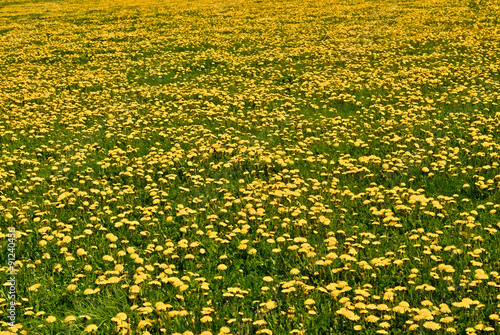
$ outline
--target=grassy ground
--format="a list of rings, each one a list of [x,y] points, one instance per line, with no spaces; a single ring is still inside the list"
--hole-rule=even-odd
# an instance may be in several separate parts
[[[0,292],[0,334],[392,334],[499,333],[500,242],[499,193],[500,111],[499,8],[495,1],[241,1],[20,1],[1,1],[0,14],[0,280],[5,283]],[[9,254],[15,254],[15,287],[9,281]],[[15,304],[14,328],[9,319],[11,302]]]

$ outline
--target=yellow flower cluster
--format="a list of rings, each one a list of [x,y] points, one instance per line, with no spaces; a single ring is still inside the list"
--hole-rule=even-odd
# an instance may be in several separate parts
[[[11,267],[17,269],[15,325],[0,320],[0,333],[180,334],[184,335],[364,333],[499,333],[499,269],[500,112],[499,4],[492,0],[460,2],[445,0],[331,2],[327,1],[149,0],[34,2],[6,1],[0,8],[0,220],[0,247],[4,252],[16,246],[16,259],[0,265],[5,278]],[[10,300],[0,298],[0,314],[9,315]]]

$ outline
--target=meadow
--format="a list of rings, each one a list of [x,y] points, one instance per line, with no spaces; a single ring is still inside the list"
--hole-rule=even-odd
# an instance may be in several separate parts
[[[169,334],[176,335],[315,334],[499,334],[500,330],[500,161],[500,3],[492,0],[275,0],[183,0],[49,1],[3,0],[0,5],[0,282],[0,334]],[[15,286],[10,283],[9,256],[15,252]],[[9,324],[10,306],[15,305],[15,323]],[[15,300],[8,294],[15,287]]]

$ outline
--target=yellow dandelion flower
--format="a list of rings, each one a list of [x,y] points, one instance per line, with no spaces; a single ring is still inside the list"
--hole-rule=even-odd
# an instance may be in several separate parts
[[[112,242],[116,242],[118,239],[118,237],[111,233],[107,233],[109,234],[106,234],[106,238],[110,241]]]
[[[70,315],[66,317],[63,322],[70,323],[76,321],[76,317],[72,315]]]
[[[389,328],[391,327],[390,323],[386,322],[383,322],[378,325],[382,328]]]
[[[211,322],[212,321],[212,317],[208,316],[210,315],[206,315],[204,316],[199,320],[203,323]]]
[[[423,325],[424,328],[434,330],[439,330],[441,327],[442,326],[438,323],[431,321],[426,321]]]
[[[374,323],[379,321],[380,319],[380,318],[374,315],[370,315],[368,316],[364,319],[368,322]]]
[[[127,319],[127,315],[125,313],[121,312],[119,312],[115,317],[110,320],[117,322],[120,321],[125,321]]]
[[[303,303],[306,305],[311,305],[315,304],[315,301],[312,299],[308,299]]]
[[[275,301],[269,300],[266,303],[266,305],[267,309],[271,310],[277,307],[277,303]]]
[[[407,310],[408,309],[402,306],[399,305],[392,308],[393,311],[401,314],[405,313]]]
[[[454,321],[454,317],[448,316],[449,317],[444,317],[440,319],[440,322],[443,323],[449,323]]]
[[[484,330],[484,329],[486,326],[482,323],[481,322],[474,327],[476,330]]]
[[[48,316],[46,319],[46,322],[50,323],[54,323],[56,321],[56,317],[55,317],[51,315],[52,316]]]
[[[87,252],[82,248],[78,248],[76,252],[78,256],[83,256],[87,255]]]
[[[137,285],[133,285],[129,288],[129,292],[132,294],[136,294],[140,292],[140,287]]]
[[[98,326],[94,324],[92,324],[88,325],[84,330],[87,334],[88,333],[94,332],[98,330]]]
[[[446,313],[447,314],[451,313],[451,310],[447,304],[443,303],[442,302],[439,306],[442,313]]]
[[[115,260],[114,259],[112,256],[108,255],[104,255],[102,258],[102,260],[111,262]]]
[[[34,291],[36,292],[41,285],[42,284],[35,284],[31,286],[27,289],[30,291]]]
[[[433,320],[434,318],[431,311],[429,309],[425,308],[419,310],[418,314],[414,316],[414,320]]]
[[[137,327],[140,329],[150,326],[152,326],[152,323],[150,321],[146,320],[142,320],[138,323]]]

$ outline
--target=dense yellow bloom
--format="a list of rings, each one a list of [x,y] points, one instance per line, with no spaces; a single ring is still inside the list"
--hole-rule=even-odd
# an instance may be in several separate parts
[[[293,324],[292,334],[318,333],[318,317],[340,318],[362,333],[390,333],[390,326],[404,324],[404,330],[458,332],[452,324],[467,325],[467,333],[495,332],[497,304],[479,297],[496,296],[500,275],[493,255],[500,226],[498,221],[500,178],[500,121],[498,85],[500,62],[496,54],[500,31],[496,28],[497,0],[467,1],[458,5],[447,0],[318,2],[314,1],[250,1],[109,0],[92,3],[86,2],[8,1],[2,4],[0,118],[0,220],[6,224],[0,235],[8,245],[9,258],[3,270],[18,270],[28,277],[27,297],[18,297],[21,315],[74,326],[80,318],[85,332],[131,334],[137,331],[194,335],[190,329],[208,329],[201,334],[230,334],[229,327],[210,328],[208,324],[215,321],[262,334],[272,334],[265,320],[278,330]],[[83,290],[83,305],[98,306],[126,296],[130,305],[114,317],[90,326],[90,316],[78,315],[82,302],[63,312],[57,303],[77,300]],[[46,332],[30,322],[16,325],[16,333]],[[443,294],[459,300],[434,305]],[[28,244],[34,248],[31,257],[19,256]],[[14,288],[11,281],[2,284],[7,291]],[[47,299],[47,290],[58,299]]]

